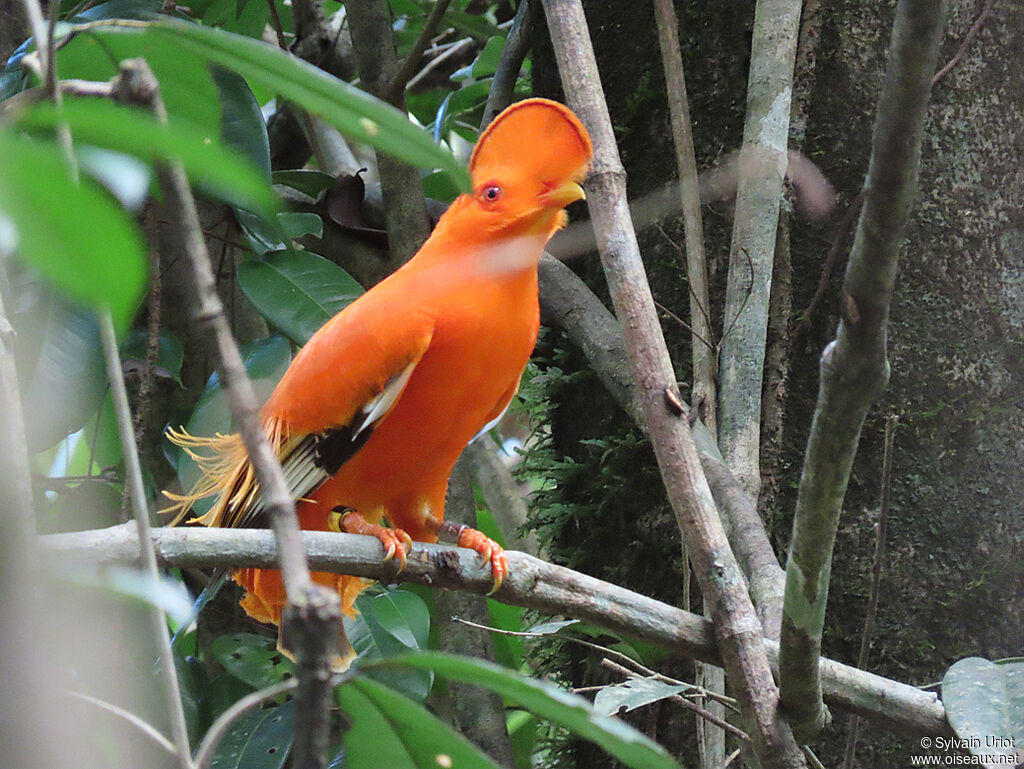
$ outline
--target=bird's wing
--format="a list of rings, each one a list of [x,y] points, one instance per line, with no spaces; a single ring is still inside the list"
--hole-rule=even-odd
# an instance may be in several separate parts
[[[280,462],[293,501],[311,494],[357,452],[396,403],[430,343],[435,325],[429,316],[407,305],[357,301],[322,327],[295,358],[262,410],[263,424]],[[220,497],[208,513],[197,520],[211,526],[240,527],[258,525],[266,510],[252,467],[237,435],[205,439],[171,431],[169,438],[193,453],[205,475],[187,495],[172,495],[179,520],[197,499],[218,491]],[[203,450],[212,451],[214,456],[203,456]]]

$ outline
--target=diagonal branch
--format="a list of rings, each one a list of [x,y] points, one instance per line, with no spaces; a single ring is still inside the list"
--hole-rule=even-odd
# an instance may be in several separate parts
[[[724,665],[748,722],[754,752],[767,767],[802,767],[806,763],[778,710],[778,694],[765,653],[761,628],[717,513],[686,421],[666,403],[666,397],[679,401],[674,374],[646,278],[626,199],[625,174],[619,157],[583,10],[579,0],[545,0],[544,6],[564,88],[572,106],[590,132],[596,152],[588,182],[588,201],[608,285],[620,320],[651,439],[669,499],[682,532],[707,605],[711,610]]]
[[[843,312],[836,339],[826,347],[821,359],[819,393],[802,471],[787,572],[786,597],[781,637],[780,684],[784,705],[801,733],[814,734],[828,719],[822,703],[819,660],[832,556],[838,520],[866,412],[887,383],[889,368],[886,352],[887,325],[899,254],[916,189],[924,124],[947,3],[930,0],[901,0],[897,8],[884,84],[879,101],[863,208],[844,284]]]
[[[511,572],[494,598],[508,604],[577,618],[663,649],[715,664],[721,664],[712,624],[702,617],[614,585],[515,551],[507,551]],[[395,560],[383,561],[383,547],[375,537],[307,531],[301,535],[312,568],[395,582],[410,582],[430,587],[487,593],[493,588],[490,570],[473,550],[415,542],[405,569],[398,575]],[[832,705],[860,715],[883,727],[913,734],[950,735],[942,703],[935,694],[823,658],[820,665],[826,700]],[[268,568],[276,563],[275,540],[269,531],[189,527],[153,530],[153,545],[162,566],[185,568]],[[140,555],[138,534],[130,523],[109,528],[39,537],[40,550],[67,568],[99,567],[138,562]],[[778,643],[765,641],[766,652],[773,665],[778,653]]]
[[[258,403],[220,300],[193,197],[182,165],[176,161],[160,172],[161,185],[180,218],[184,250],[192,268],[199,305],[197,321],[207,329],[216,347],[217,366],[231,412],[239,429],[269,511],[270,520],[279,549],[279,563],[288,599],[286,618],[297,659],[299,679],[297,706],[305,716],[297,721],[293,757],[296,767],[324,767],[328,742],[328,709],[331,703],[329,680],[330,661],[338,652],[331,646],[340,631],[341,615],[338,594],[312,582],[306,562],[292,499],[278,462],[258,418]],[[125,101],[146,105],[162,123],[168,117],[155,79],[144,59],[123,62],[116,96]]]

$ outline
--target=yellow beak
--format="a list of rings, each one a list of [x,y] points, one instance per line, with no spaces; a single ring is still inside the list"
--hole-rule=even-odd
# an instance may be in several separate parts
[[[576,181],[568,181],[542,194],[541,199],[544,205],[548,207],[561,209],[572,203],[586,198],[583,188]]]

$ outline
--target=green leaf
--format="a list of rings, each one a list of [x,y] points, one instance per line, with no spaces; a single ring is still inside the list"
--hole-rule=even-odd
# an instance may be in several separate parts
[[[1024,658],[1018,657],[1002,660],[997,660],[995,664],[1000,668],[1007,694],[1008,716],[1010,728],[1010,736],[1014,738],[1014,743],[1019,753],[1024,750]]]
[[[383,767],[418,769],[437,769],[441,766],[457,769],[497,769],[497,765],[486,755],[422,707],[383,685],[363,677],[357,677],[337,687],[335,697],[353,724],[345,735],[345,766],[349,769],[379,769]]]
[[[285,765],[293,740],[296,702],[291,701],[282,705],[245,713],[233,724],[216,749],[209,765],[211,769],[280,769]]]
[[[539,717],[546,719],[598,744],[625,765],[639,769],[678,769],[678,764],[658,745],[628,725],[616,719],[598,715],[587,701],[548,682],[527,678],[491,663],[435,652],[418,652],[389,658],[377,663],[367,664],[365,668],[404,667],[431,670],[440,676],[485,687],[522,706]]]
[[[142,242],[134,225],[120,208],[96,185],[87,179],[74,184],[57,146],[21,140],[7,132],[0,132],[0,216],[9,220],[17,234],[17,254],[71,296],[94,307],[109,306],[118,328],[125,328],[142,294],[146,281],[146,263]]]
[[[272,175],[272,183],[289,187],[316,199],[326,190],[334,187],[337,182],[334,176],[320,171],[298,169],[294,170],[286,170],[274,171]]]
[[[188,123],[211,138],[219,136],[222,111],[219,92],[213,80],[208,62],[199,57],[187,55],[174,40],[158,38],[148,34],[146,25],[130,22],[133,26],[98,26],[75,34],[57,49],[57,68],[62,77],[104,81],[117,75],[120,61],[142,56],[146,59],[160,84],[160,91],[171,121]],[[126,22],[111,21],[111,25],[122,24]]]
[[[222,112],[221,119],[221,135],[225,144],[246,157],[265,179],[272,171],[268,134],[259,104],[245,80],[235,73],[222,67],[213,66],[211,71],[220,99]]]
[[[463,189],[470,190],[468,171],[447,150],[432,142],[427,134],[412,124],[404,113],[354,87],[279,49],[254,40],[206,27],[167,20],[150,26],[148,32],[157,39],[173,40],[185,51],[233,70],[251,81],[288,96],[289,100],[320,116],[353,139],[367,143],[386,153],[419,167],[446,169]]]
[[[159,337],[159,345],[156,363],[158,370],[158,375],[168,377],[181,384],[180,373],[184,358],[184,352],[180,341],[172,334],[168,332],[162,332]],[[148,344],[148,333],[140,328],[132,331],[120,346],[121,355],[124,362],[134,361],[145,362]]]
[[[477,57],[472,66],[472,76],[475,78],[481,78],[490,76],[495,74],[505,43],[505,37],[496,34],[488,39],[483,49]]]
[[[527,628],[524,632],[537,635],[552,635],[567,627],[578,624],[580,620],[574,619],[558,621],[553,620],[542,622]]]
[[[142,109],[121,106],[100,99],[68,99],[61,110],[51,103],[39,103],[17,117],[21,126],[37,128],[52,128],[65,121],[77,141],[123,152],[152,161],[180,160],[192,180],[232,204],[271,216],[280,207],[268,181],[238,154],[224,146],[216,137],[197,130],[191,125],[175,120],[163,125]]]
[[[261,314],[298,344],[304,344],[328,320],[357,298],[362,292],[361,286],[346,272],[329,260],[307,251],[283,251],[268,254],[263,261],[252,260],[239,264],[238,275],[240,288]]]
[[[1022,706],[1019,676],[1024,664],[1019,662],[1001,666],[987,660],[975,657],[957,661],[946,673],[942,682],[942,698],[948,721],[956,734],[973,755],[988,757],[986,764],[1001,763],[1000,759],[1014,756],[1014,736],[1024,732],[1024,710]],[[1014,695],[1012,700],[1007,685],[1008,673]]]
[[[680,693],[690,687],[685,685],[669,684],[652,678],[628,679],[618,684],[603,687],[598,691],[594,701],[594,709],[599,715],[608,716],[617,715],[622,712],[627,712]]]
[[[294,663],[277,650],[274,639],[249,633],[237,633],[217,637],[212,644],[213,655],[228,673],[256,689],[264,688],[281,682],[296,675]]]
[[[356,665],[361,666],[366,662],[383,659],[425,647],[429,633],[429,612],[423,600],[414,594],[401,589],[377,586],[361,593],[356,602],[358,612],[357,619],[346,621],[346,632],[359,657]],[[433,684],[433,673],[428,670],[382,670],[368,673],[373,679],[419,702],[424,702]]]
[[[322,237],[323,229],[323,222],[320,216],[314,213],[294,212],[286,212],[278,215],[278,220],[282,227],[285,237],[289,239],[298,239],[308,234],[318,238]]]

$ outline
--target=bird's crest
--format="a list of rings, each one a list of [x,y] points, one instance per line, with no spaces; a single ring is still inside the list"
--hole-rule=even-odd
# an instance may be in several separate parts
[[[513,158],[518,172],[529,178],[550,178],[579,180],[585,172],[592,153],[591,139],[579,119],[564,105],[547,99],[533,98],[516,103],[500,114],[481,134],[470,160],[470,172],[475,186],[493,177],[500,177]]]

